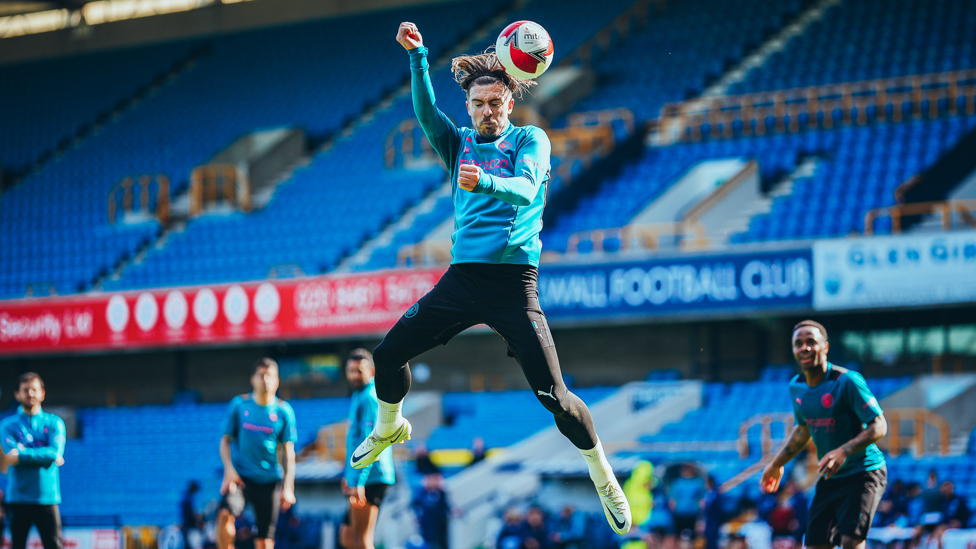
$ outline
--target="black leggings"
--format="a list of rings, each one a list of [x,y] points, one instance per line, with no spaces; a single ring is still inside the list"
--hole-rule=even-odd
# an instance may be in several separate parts
[[[456,264],[451,266],[434,288],[409,309],[389,332],[373,353],[376,370],[376,391],[379,399],[388,403],[400,402],[409,390],[411,379],[408,361],[440,344],[445,344],[453,337],[469,327],[482,323],[486,324],[502,337],[508,346],[510,355],[516,359],[536,397],[554,416],[558,429],[579,449],[591,449],[596,445],[597,439],[589,411],[584,403],[564,385],[550,331],[538,301],[537,268],[524,265],[497,264]]]
[[[11,549],[26,549],[28,535],[32,525],[36,526],[44,549],[62,549],[62,530],[59,509],[58,505],[49,505],[14,503],[8,503],[7,507],[11,536]]]

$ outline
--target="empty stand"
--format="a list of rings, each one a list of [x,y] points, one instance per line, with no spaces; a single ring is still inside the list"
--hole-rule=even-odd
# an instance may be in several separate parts
[[[811,25],[807,32],[791,41],[783,50],[776,53],[762,66],[750,72],[745,80],[728,90],[732,94],[781,89],[976,68],[976,51],[970,31],[976,23],[976,4],[968,0],[867,0],[840,3],[826,12],[823,18]]]
[[[769,185],[793,170],[804,157],[818,157],[818,166],[813,176],[794,182],[793,193],[774,199],[772,212],[754,217],[747,232],[733,237],[733,243],[846,235],[863,229],[864,214],[870,209],[894,204],[896,187],[935,161],[963,135],[976,125],[976,117],[953,117],[873,126],[849,126],[834,130],[824,130],[649,148],[637,163],[626,166],[620,175],[604,184],[596,194],[586,198],[573,210],[560,217],[555,226],[542,234],[547,249],[564,251],[569,236],[576,231],[619,226],[664,192],[674,181],[699,162],[710,159],[743,157],[759,161],[762,179]]]

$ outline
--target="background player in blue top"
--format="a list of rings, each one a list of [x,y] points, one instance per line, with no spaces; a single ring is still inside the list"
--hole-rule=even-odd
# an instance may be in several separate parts
[[[58,506],[61,501],[59,474],[59,467],[64,464],[64,453],[66,438],[65,424],[61,418],[43,411],[42,404],[46,395],[43,382],[38,374],[29,371],[19,377],[16,399],[21,405],[16,413],[0,422],[0,444],[4,453],[3,461],[8,477],[6,501],[10,527],[12,549],[25,549],[31,525],[36,525],[44,549],[62,549],[61,519]]]
[[[410,438],[411,425],[401,415],[401,405],[411,383],[408,361],[472,326],[485,323],[504,339],[511,354],[518,362],[535,396],[554,416],[558,429],[582,452],[611,528],[620,534],[630,531],[631,513],[595,431],[588,408],[564,385],[550,331],[538,300],[539,235],[550,169],[550,142],[544,131],[533,126],[517,127],[509,122],[515,97],[535,82],[519,80],[506,73],[493,53],[454,58],[453,73],[464,93],[473,128],[459,128],[437,107],[428,72],[427,52],[417,26],[406,21],[399,26],[396,40],[409,52],[414,110],[423,131],[451,174],[455,227],[450,268],[433,289],[405,312],[374,352],[379,413],[375,429],[350,457],[353,468],[368,466],[387,446]]]
[[[882,410],[860,374],[834,365],[827,361],[829,346],[826,329],[816,321],[806,320],[795,325],[792,339],[793,353],[803,372],[791,381],[790,390],[796,423],[791,436],[765,468],[760,483],[763,490],[770,493],[777,491],[786,464],[798,454],[812,439],[817,449],[821,478],[817,483],[815,496],[811,505],[805,541],[807,547],[824,549],[840,545],[845,549],[863,549],[868,531],[886,486],[887,475],[883,456],[875,443],[887,434],[887,426]]]
[[[396,483],[392,451],[388,447],[373,463],[361,469],[354,469],[347,460],[341,485],[343,492],[349,499],[349,508],[340,530],[340,540],[346,549],[372,549],[376,523],[380,507],[388,487]],[[346,378],[352,390],[346,440],[346,453],[350,456],[360,442],[372,431],[377,415],[377,400],[374,381],[375,368],[372,355],[368,350],[359,348],[350,352],[345,365]]]
[[[221,488],[222,500],[219,506],[217,527],[218,549],[234,549],[235,518],[241,515],[247,503],[252,505],[256,521],[255,549],[273,549],[275,528],[279,509],[287,510],[295,501],[294,489],[296,428],[294,412],[290,405],[276,397],[279,379],[277,362],[269,358],[262,358],[255,363],[251,377],[252,393],[235,397],[230,403],[224,424],[224,432],[220,444],[220,454],[224,467],[224,476]]]

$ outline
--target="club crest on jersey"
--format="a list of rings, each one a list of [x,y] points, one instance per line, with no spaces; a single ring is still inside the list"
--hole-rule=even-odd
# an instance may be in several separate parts
[[[418,312],[419,310],[419,304],[415,303],[404,313],[404,317],[407,318],[411,318],[415,316]]]
[[[269,416],[269,419],[272,421],[276,421],[278,418],[277,414],[273,413],[272,412]]]
[[[831,408],[834,403],[834,399],[833,395],[829,393],[825,393],[821,398],[821,403],[824,408]]]
[[[797,397],[795,400],[798,405],[802,405],[802,401],[801,398]]]
[[[498,149],[503,152],[506,151],[512,147],[512,145],[507,141],[501,141],[497,146]]]

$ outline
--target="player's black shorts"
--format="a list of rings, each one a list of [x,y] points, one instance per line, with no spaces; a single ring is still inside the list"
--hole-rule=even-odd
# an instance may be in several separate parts
[[[451,265],[436,286],[404,314],[390,333],[397,339],[395,347],[408,349],[409,359],[438,344],[445,345],[456,335],[474,325],[485,323],[494,329],[507,343],[510,356],[528,354],[531,350],[552,347],[552,338],[538,299],[538,269],[530,265],[462,263]]]
[[[887,476],[886,467],[881,469],[856,473],[847,476],[818,481],[814,498],[811,504],[805,539],[805,546],[824,545],[840,546],[842,536],[865,540],[887,484]]]
[[[386,492],[390,486],[386,484],[378,483],[376,484],[369,484],[365,485],[364,490],[365,499],[369,505],[379,507],[384,499]],[[350,525],[351,524],[349,512],[347,511],[342,522],[343,524]]]
[[[240,516],[243,512],[247,503],[251,503],[255,516],[256,538],[263,539],[274,539],[275,529],[279,512],[282,486],[282,482],[266,483],[261,483],[242,477],[244,487],[224,496],[218,509],[225,509],[235,518]]]

